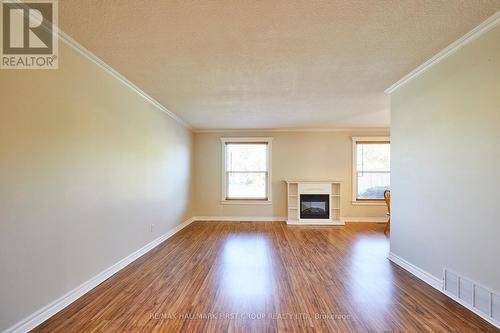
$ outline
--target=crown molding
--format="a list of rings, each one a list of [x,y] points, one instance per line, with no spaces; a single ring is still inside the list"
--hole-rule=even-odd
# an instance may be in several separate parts
[[[192,131],[192,126],[176,114],[168,109],[155,99],[149,95],[116,70],[93,53],[87,49],[66,33],[57,26],[56,25],[49,27],[47,22],[44,20],[41,25],[44,29],[48,30],[51,28],[57,32],[57,38],[78,53],[95,64],[141,97],[161,111],[166,114],[178,123],[187,129]],[[19,0],[11,0],[25,8],[29,7],[23,2]]]
[[[174,120],[187,129],[195,133],[233,132],[321,132],[342,132],[361,131],[365,132],[386,131],[391,130],[387,127],[381,128],[364,128],[360,127],[350,128],[281,128],[271,129],[267,128],[259,129],[199,129],[193,128],[190,124],[149,95],[133,83],[123,75],[100,58],[63,31],[57,25],[52,28],[58,32],[58,39],[81,55],[89,60],[111,75],[155,107],[169,116]],[[11,0],[26,8],[28,6],[20,0]],[[49,28],[45,20],[41,26],[47,29]]]
[[[63,42],[77,52],[98,66],[106,72],[111,75],[126,86],[158,109],[166,114],[185,128],[192,130],[192,127],[183,119],[168,109],[155,99],[149,95],[116,70],[109,65],[93,53],[80,44],[66,33],[59,29],[59,40]]]
[[[239,128],[231,129],[226,128],[222,129],[193,129],[193,133],[249,133],[282,132],[390,132],[390,127],[353,127],[351,128],[266,128],[258,129],[260,128],[244,129]]]
[[[410,81],[424,73],[436,64],[447,58],[466,45],[497,26],[500,22],[500,11],[497,11],[496,13],[484,21],[476,27],[432,57],[421,65],[417,67],[398,81],[385,90],[385,93],[390,94],[392,93]]]

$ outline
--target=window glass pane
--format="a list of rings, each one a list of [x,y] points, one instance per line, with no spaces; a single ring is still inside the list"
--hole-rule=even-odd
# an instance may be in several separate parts
[[[227,187],[227,197],[235,199],[240,198],[246,198],[261,199],[266,198],[266,184],[267,172],[240,173],[242,172],[235,173],[229,172],[227,174],[228,189]]]
[[[357,198],[362,199],[382,199],[384,198],[383,194],[385,190],[390,188],[390,173],[378,173],[362,172],[358,172],[358,176],[357,180],[358,186],[358,191]]]
[[[267,166],[266,160],[267,156],[267,144],[226,144],[226,171],[267,171]]]
[[[357,144],[357,171],[390,171],[390,144]]]

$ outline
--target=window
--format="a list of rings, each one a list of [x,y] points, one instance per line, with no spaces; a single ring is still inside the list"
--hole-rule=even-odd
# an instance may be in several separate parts
[[[270,202],[270,160],[271,138],[221,138],[223,145],[223,167],[224,171],[222,185],[222,201],[229,203],[229,201],[237,202],[248,201],[255,201]]]
[[[384,197],[383,194],[385,190],[390,188],[390,142],[388,137],[366,137],[364,138],[353,138],[353,201],[358,203],[383,201]]]

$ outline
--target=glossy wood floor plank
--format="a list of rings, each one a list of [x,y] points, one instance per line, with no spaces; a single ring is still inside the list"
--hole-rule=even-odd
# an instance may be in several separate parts
[[[97,287],[55,316],[36,328],[34,332],[465,332],[499,332],[496,328],[387,260],[389,244],[383,233],[384,225],[361,223],[337,227],[291,226],[277,222],[233,223],[195,222]]]

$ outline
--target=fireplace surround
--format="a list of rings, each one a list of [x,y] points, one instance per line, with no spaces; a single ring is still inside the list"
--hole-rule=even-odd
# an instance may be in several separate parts
[[[324,180],[320,181],[308,180],[285,180],[287,191],[287,224],[304,225],[345,225],[342,219],[341,190],[341,182]]]

